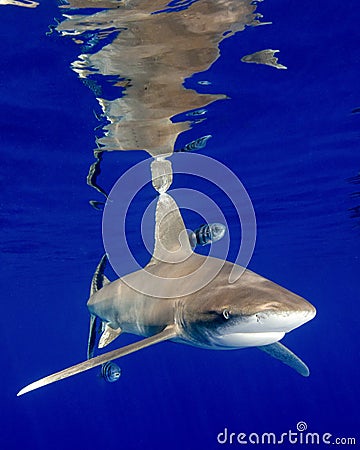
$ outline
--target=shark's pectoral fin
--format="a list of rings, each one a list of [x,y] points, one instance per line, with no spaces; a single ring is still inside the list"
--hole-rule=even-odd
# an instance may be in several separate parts
[[[124,347],[104,354],[88,360],[48,376],[41,379],[30,384],[18,392],[17,396],[20,396],[26,393],[52,383],[88,370],[101,365],[107,362],[124,356],[150,346],[173,338],[177,336],[177,329],[175,325],[170,325],[158,334],[144,339],[138,342],[128,345]]]
[[[105,328],[101,336],[98,346],[98,349],[103,348],[109,344],[113,341],[120,335],[122,331],[120,327],[116,329],[112,328],[108,323],[105,323]]]
[[[273,357],[281,361],[292,368],[304,377],[308,377],[310,373],[309,369],[305,363],[297,356],[290,350],[282,344],[278,342],[275,343],[257,347],[261,350],[267,353]]]

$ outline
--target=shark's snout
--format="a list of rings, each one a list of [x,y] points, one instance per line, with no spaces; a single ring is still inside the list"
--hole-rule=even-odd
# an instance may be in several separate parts
[[[316,314],[316,310],[314,306],[304,299],[291,293],[288,299],[283,298],[279,301],[269,303],[265,303],[255,312],[244,321],[243,325],[252,328],[255,322],[256,322],[258,328],[268,331],[277,331],[288,332],[300,326],[314,318]]]
[[[301,311],[270,310],[259,312],[252,316],[246,321],[245,320],[242,327],[245,331],[246,328],[252,329],[257,328],[259,331],[262,330],[270,332],[277,331],[285,332],[286,333],[304,324],[314,318],[316,314],[315,308]]]

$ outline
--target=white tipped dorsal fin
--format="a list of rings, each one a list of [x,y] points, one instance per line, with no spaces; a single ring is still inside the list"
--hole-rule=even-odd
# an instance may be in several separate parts
[[[105,328],[101,336],[98,346],[99,349],[104,347],[108,345],[112,342],[120,335],[122,331],[120,327],[116,329],[112,328],[108,323],[105,323]]]
[[[309,369],[305,363],[296,355],[290,350],[282,344],[278,342],[275,343],[257,347],[261,350],[267,353],[273,357],[279,360],[292,368],[304,377],[308,377],[310,373]]]
[[[158,262],[162,262],[175,263],[183,261],[191,255],[192,251],[188,236],[181,214],[177,205],[173,198],[165,192],[159,196],[156,208],[155,241],[155,245],[153,257],[150,264],[154,264]]]

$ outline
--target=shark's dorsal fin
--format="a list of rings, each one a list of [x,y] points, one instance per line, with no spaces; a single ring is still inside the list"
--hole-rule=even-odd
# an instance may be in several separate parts
[[[30,384],[24,388],[20,390],[17,396],[20,396],[26,393],[60,380],[88,370],[101,365],[107,362],[124,356],[150,346],[173,338],[177,336],[177,329],[175,325],[170,325],[158,334],[144,339],[138,342],[130,344],[124,347],[104,354],[88,360],[48,376]]]
[[[159,262],[177,263],[185,260],[192,254],[192,250],[184,223],[178,207],[176,203],[170,195],[163,193],[159,196],[156,208],[155,241],[154,251],[153,256],[149,264],[155,264]]]
[[[310,373],[309,369],[305,363],[297,356],[290,350],[282,344],[278,342],[275,343],[257,347],[261,350],[267,353],[273,357],[281,361],[292,368],[304,377],[308,377]]]

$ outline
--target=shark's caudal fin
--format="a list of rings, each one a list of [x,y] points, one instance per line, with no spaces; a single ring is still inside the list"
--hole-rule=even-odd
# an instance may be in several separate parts
[[[20,396],[26,393],[68,377],[75,375],[101,365],[107,362],[124,356],[150,346],[176,337],[177,331],[175,326],[173,325],[167,327],[161,332],[153,336],[144,339],[138,342],[128,345],[124,347],[104,354],[88,360],[48,376],[32,383],[20,390],[16,396]]]
[[[90,294],[90,296],[102,288],[102,287],[110,282],[104,274],[104,271],[108,260],[107,255],[108,254],[104,254],[97,266],[94,273],[91,283]]]
[[[273,357],[281,361],[292,368],[304,377],[308,377],[310,373],[309,369],[305,363],[290,350],[282,344],[278,342],[275,343],[257,347],[261,350],[267,353]]]

